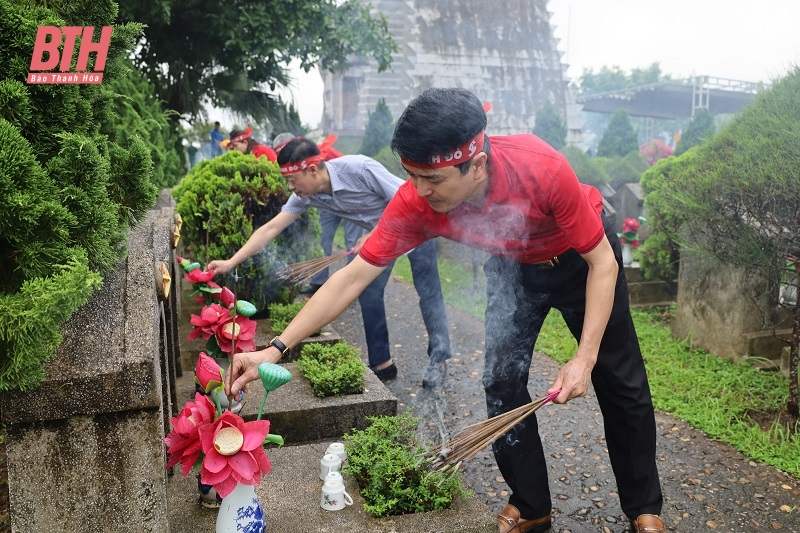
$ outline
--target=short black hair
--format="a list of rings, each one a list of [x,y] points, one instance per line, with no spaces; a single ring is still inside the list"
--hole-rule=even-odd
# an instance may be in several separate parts
[[[279,152],[277,161],[279,165],[283,165],[299,161],[320,154],[320,149],[313,141],[300,137],[296,137],[287,143]]]
[[[419,164],[427,164],[433,155],[449,152],[457,148],[485,129],[487,124],[486,113],[480,100],[470,91],[459,88],[433,88],[425,91],[411,101],[396,123],[391,148],[400,158]]]

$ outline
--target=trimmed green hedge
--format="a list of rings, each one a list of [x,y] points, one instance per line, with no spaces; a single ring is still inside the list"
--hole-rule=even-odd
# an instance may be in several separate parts
[[[290,194],[276,164],[263,157],[259,158],[236,151],[231,151],[223,155],[203,161],[194,167],[173,191],[177,204],[177,210],[183,219],[182,242],[188,256],[205,265],[213,259],[229,259],[242,247],[255,230],[278,214]],[[297,295],[294,287],[287,287],[276,278],[276,271],[287,264],[305,261],[323,255],[319,240],[320,231],[316,209],[311,209],[280,234],[269,246],[237,267],[235,274],[240,277],[237,285],[238,297],[252,303],[263,312],[271,302],[288,303]],[[214,281],[233,290],[234,280],[232,275],[216,276]]]
[[[38,26],[113,26],[118,5],[108,0],[48,3],[48,6],[0,0],[0,195],[0,390],[27,390],[38,385],[43,377],[43,364],[54,356],[61,338],[57,330],[100,284],[102,272],[115,268],[125,254],[126,232],[154,203],[158,189],[153,184],[154,168],[148,143],[138,134],[111,140],[104,133],[104,126],[120,120],[111,104],[115,96],[111,84],[125,76],[131,67],[127,59],[142,28],[138,23],[114,26],[102,85],[29,85],[25,84]],[[136,118],[124,117],[133,132]]]
[[[360,350],[344,342],[332,344],[322,344],[316,343],[306,344],[303,348],[298,363],[304,375],[309,381],[315,394],[320,397],[337,396],[364,393],[363,381],[366,368],[360,359]]]

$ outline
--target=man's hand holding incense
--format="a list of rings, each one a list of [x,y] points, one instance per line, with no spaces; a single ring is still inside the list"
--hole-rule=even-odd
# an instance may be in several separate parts
[[[553,385],[547,390],[547,394],[561,390],[557,397],[553,401],[553,403],[562,404],[567,402],[572,399],[585,396],[591,381],[591,373],[594,367],[595,360],[577,354],[572,359],[563,366],[559,372]]]

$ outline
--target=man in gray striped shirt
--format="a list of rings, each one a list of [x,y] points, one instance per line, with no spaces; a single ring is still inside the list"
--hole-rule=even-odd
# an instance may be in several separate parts
[[[286,178],[292,194],[280,213],[255,231],[242,248],[229,260],[214,260],[207,267],[224,274],[261,250],[311,206],[353,222],[368,232],[355,242],[346,243],[347,247],[356,254],[377,223],[387,205],[403,181],[373,159],[360,155],[343,156],[327,162],[322,159],[318,146],[308,139],[296,138],[282,147],[278,159],[282,175]],[[420,298],[419,305],[429,338],[428,348],[429,364],[422,384],[428,389],[440,385],[446,374],[446,362],[451,356],[447,322],[437,266],[435,240],[425,242],[407,254],[410,262],[415,288]],[[367,344],[370,367],[381,380],[396,378],[397,370],[390,353],[387,323],[383,295],[394,264],[390,264],[381,275],[367,286],[359,297]]]

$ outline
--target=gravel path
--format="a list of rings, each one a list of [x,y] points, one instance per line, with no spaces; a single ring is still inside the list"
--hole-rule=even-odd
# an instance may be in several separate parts
[[[773,530],[800,533],[800,481],[774,468],[753,462],[729,446],[710,439],[684,422],[666,414],[657,412],[659,467],[665,499],[662,516],[669,530],[685,532],[752,532]],[[439,434],[435,408],[441,409],[446,430],[452,433],[467,425],[486,418],[485,400],[480,378],[483,366],[484,336],[483,323],[448,307],[454,358],[448,362],[448,378],[437,395],[432,395],[421,388],[422,374],[427,362],[426,352],[427,340],[414,289],[410,284],[393,277],[386,289],[386,302],[393,356],[399,371],[398,379],[386,384],[397,398],[401,409],[412,409],[412,413],[423,418],[422,427],[432,437]],[[554,506],[553,533],[629,532],[627,521],[620,509],[613,475],[607,455],[601,415],[592,391],[587,397],[574,400],[563,406],[547,405],[538,412],[540,428],[549,455],[548,462]],[[463,477],[494,513],[499,512],[507,502],[508,489],[496,465],[491,450],[487,449],[464,466]],[[533,398],[542,396],[558,371],[559,364],[536,351],[530,374],[529,389]],[[366,349],[358,304],[354,303],[332,324],[335,330],[363,350],[366,362]]]

